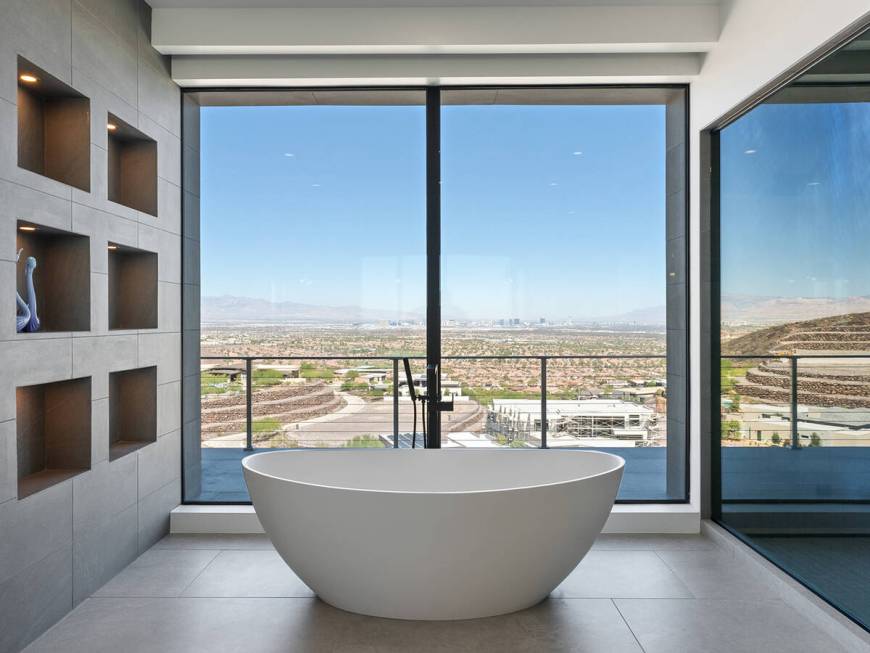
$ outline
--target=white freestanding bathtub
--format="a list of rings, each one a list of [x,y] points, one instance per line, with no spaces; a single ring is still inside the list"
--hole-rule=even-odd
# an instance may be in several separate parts
[[[580,562],[603,527],[613,504],[623,472],[624,460],[611,454],[589,451],[537,450],[347,450],[278,451],[252,455],[243,460],[244,474],[257,515],[276,548],[288,565],[322,600],[341,609],[380,617],[426,620],[466,619],[502,614],[530,607],[544,599]]]

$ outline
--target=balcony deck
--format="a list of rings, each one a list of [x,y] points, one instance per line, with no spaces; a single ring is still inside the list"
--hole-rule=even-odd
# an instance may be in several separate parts
[[[241,470],[241,460],[252,453],[239,449],[231,448],[202,448],[202,468],[201,491],[197,494],[188,494],[186,501],[222,503],[250,501]],[[667,500],[666,483],[666,449],[658,447],[648,448],[622,448],[600,449],[626,458],[626,467],[618,499],[623,500]],[[257,449],[253,453],[268,451],[268,449]]]

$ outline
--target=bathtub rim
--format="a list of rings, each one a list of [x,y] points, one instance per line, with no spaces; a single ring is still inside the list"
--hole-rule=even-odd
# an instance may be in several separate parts
[[[331,452],[327,455],[343,455],[338,451],[367,455],[391,455],[386,451],[401,452],[409,450],[389,448],[384,450],[356,449],[351,448],[333,452],[328,449],[291,449],[254,453],[242,459],[241,463],[245,474],[249,473],[274,480],[306,487],[328,490],[394,495],[449,496],[487,494],[529,490],[562,486],[621,472],[625,466],[625,459],[615,454],[596,450],[534,449],[521,450],[503,449],[474,449],[455,453],[465,455],[477,455],[486,454],[509,455],[527,453],[531,451],[593,455],[602,456],[614,459],[615,465],[601,472],[552,482],[490,489],[433,491],[429,490],[402,490],[359,488],[302,481],[267,473],[253,468],[248,464],[249,460],[263,456],[281,454],[289,455],[310,451]],[[430,450],[420,449],[429,453],[446,451],[441,449]]]

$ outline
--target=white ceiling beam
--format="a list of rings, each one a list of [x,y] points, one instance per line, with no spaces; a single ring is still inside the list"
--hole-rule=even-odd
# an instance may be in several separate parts
[[[402,54],[635,53],[706,52],[715,44],[720,32],[719,9],[713,5],[692,6],[496,7],[441,7],[338,9],[203,9],[155,8],[152,13],[152,46],[165,55],[245,55]]]
[[[181,87],[273,87],[324,86],[463,84],[525,84],[668,83],[687,82],[701,70],[701,55],[688,53],[668,54],[520,55],[414,55],[399,57],[379,55],[337,56],[174,56],[172,62],[172,77]]]

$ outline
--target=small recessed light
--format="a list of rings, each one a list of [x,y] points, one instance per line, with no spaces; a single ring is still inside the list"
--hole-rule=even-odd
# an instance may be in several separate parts
[[[749,148],[751,149],[746,149],[744,152],[744,154],[748,155],[752,155],[756,153],[758,151],[755,149],[753,149]]]
[[[24,73],[26,74],[20,74],[19,79],[26,83],[35,83],[39,81],[37,77],[31,74]]]
[[[112,123],[108,123],[107,126],[107,130],[111,131],[115,131],[117,128],[117,126],[116,125]]]
[[[18,228],[22,231],[31,232],[36,231],[36,227],[32,226],[28,226],[24,225],[26,226],[21,226]]]
[[[108,249],[111,250],[116,250],[118,249],[117,245],[110,245],[112,244],[108,245]]]
[[[580,156],[584,153],[581,151],[575,151],[571,154],[573,154],[573,156]]]

